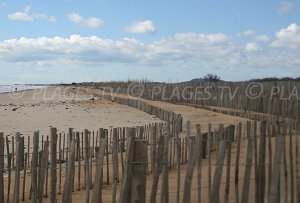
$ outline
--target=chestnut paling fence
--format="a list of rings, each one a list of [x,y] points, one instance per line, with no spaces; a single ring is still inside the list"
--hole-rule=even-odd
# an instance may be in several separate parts
[[[122,93],[140,97],[145,99],[168,102],[176,104],[181,104],[193,106],[199,108],[205,108],[232,115],[245,117],[258,120],[262,118],[275,120],[279,117],[284,117],[297,119],[300,112],[300,82],[288,81],[262,82],[198,82],[176,83],[154,83],[141,81],[141,82],[116,83],[116,82],[97,83],[93,86],[99,89],[99,88],[109,92]]]
[[[200,125],[183,124],[181,115],[157,107],[137,99],[128,99],[103,95],[104,99],[114,100],[116,102],[133,107],[158,117],[165,122],[130,128],[119,128],[101,129],[94,131],[74,132],[71,128],[68,133],[61,133],[54,128],[50,129],[49,135],[40,135],[38,131],[29,136],[23,136],[19,133],[9,137],[0,132],[0,202],[17,202],[21,201],[40,202],[46,201],[53,202],[178,202],[277,202],[283,201],[300,202],[299,154],[298,150],[299,140],[299,123],[290,112],[291,105],[280,104],[283,113],[279,113],[267,121],[253,121],[227,126],[221,124],[216,131],[208,122],[208,132],[202,131]],[[267,118],[260,114],[255,114],[256,120]],[[272,111],[279,106],[273,105]],[[237,111],[229,109],[231,113]]]
[[[158,123],[132,128],[120,128],[100,129],[96,131],[73,132],[71,128],[68,134],[58,133],[55,128],[51,128],[49,136],[43,136],[36,132],[31,136],[22,137],[18,132],[13,136],[5,136],[0,132],[0,202],[17,202],[22,201],[41,202],[45,201],[54,202],[137,202],[239,202],[276,202],[283,201],[296,202],[300,201],[299,155],[298,150],[299,138],[298,123],[293,122],[285,123],[276,123],[249,121],[244,124],[225,126],[220,124],[218,130],[213,130],[208,123],[208,132],[202,132],[200,125],[191,126],[189,121],[186,127],[186,134],[180,133],[179,124],[179,118],[167,123]],[[196,128],[196,133],[192,133],[191,128]],[[102,193],[109,190],[109,195]]]

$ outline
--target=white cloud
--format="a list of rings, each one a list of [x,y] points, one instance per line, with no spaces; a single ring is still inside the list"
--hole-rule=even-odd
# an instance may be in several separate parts
[[[117,66],[138,67],[142,66],[161,67],[165,66],[180,67],[184,64],[188,64],[192,63],[204,69],[209,68],[237,69],[241,68],[294,68],[299,66],[299,55],[298,51],[293,49],[287,50],[277,49],[273,49],[268,46],[254,42],[250,42],[246,44],[240,44],[222,33],[211,34],[187,33],[177,33],[175,35],[148,43],[143,43],[135,39],[127,38],[116,40],[102,38],[95,36],[85,37],[78,35],[72,35],[68,38],[58,37],[23,38],[0,41],[0,61],[15,64],[24,64],[24,66],[41,67],[47,64],[51,67],[63,67],[67,66],[74,67],[101,67],[104,65],[112,67]]]
[[[49,16],[45,14],[40,14],[32,13],[30,12],[32,7],[30,4],[23,9],[23,11],[19,11],[11,14],[8,14],[8,18],[11,20],[18,21],[31,21],[35,19],[39,19],[46,20],[50,22],[56,22],[56,18],[53,16]]]
[[[144,20],[146,21],[142,21],[134,22],[129,26],[125,28],[126,33],[127,32],[140,34],[151,33],[153,34],[154,33],[157,31],[153,22],[149,20]]]
[[[77,35],[73,35],[68,38],[63,38],[59,37],[49,38],[43,37],[34,39],[28,38],[13,39],[0,42],[0,58],[7,61],[16,62],[41,61],[41,60],[54,61],[59,59],[86,62],[124,63],[145,64],[158,64],[171,62],[181,60],[187,60],[190,58],[202,58],[209,57],[212,61],[216,53],[225,54],[229,51],[224,47],[228,42],[227,36],[221,33],[208,35],[192,33],[180,33],[168,38],[153,42],[149,44],[144,44],[134,39],[125,38],[120,40],[105,39],[94,36],[88,37],[84,37]]]
[[[246,36],[252,36],[256,34],[257,33],[253,30],[247,30],[243,32],[243,35]]]
[[[77,13],[70,13],[68,16],[69,20],[72,22],[77,23],[85,27],[90,28],[96,29],[102,27],[104,23],[100,18],[92,17],[88,18],[84,18]]]
[[[294,6],[293,3],[287,0],[283,0],[283,2],[282,0],[277,8],[277,13],[281,15],[287,14],[288,13],[293,10]]]
[[[271,40],[269,36],[265,35],[256,35],[258,36],[254,36],[256,37],[254,38],[256,42],[269,42]]]
[[[286,28],[281,29],[280,31],[276,32],[276,37],[277,39],[271,43],[271,46],[274,47],[285,47],[295,49],[300,49],[300,26],[295,23],[293,23]]]
[[[33,14],[33,17],[36,19],[46,20],[50,22],[56,22],[57,21],[56,17],[52,16],[49,16],[45,14]]]
[[[32,6],[31,5],[27,5],[24,9],[25,14],[26,13],[29,13],[30,9],[31,11]]]
[[[245,50],[251,52],[253,51],[257,51],[259,48],[258,44],[253,42],[249,43],[247,43],[245,47]]]
[[[26,13],[24,12],[14,12],[16,13],[9,14],[8,17],[10,20],[19,21],[32,21],[33,19],[33,17],[32,17]]]
[[[248,40],[250,39],[256,42],[268,42],[272,39],[268,36],[263,34],[257,34],[256,31],[252,30],[247,30],[241,33],[237,33],[236,36],[239,37],[244,38],[244,40]]]

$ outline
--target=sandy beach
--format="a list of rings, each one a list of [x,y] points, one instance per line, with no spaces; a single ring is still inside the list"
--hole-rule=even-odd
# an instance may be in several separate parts
[[[156,117],[130,107],[113,102],[101,99],[101,94],[108,94],[96,89],[90,88],[81,88],[57,86],[53,86],[37,90],[30,90],[19,92],[13,94],[7,93],[0,94],[0,132],[4,132],[6,136],[20,131],[24,136],[28,135],[32,135],[34,130],[40,130],[41,135],[48,135],[50,126],[56,127],[59,132],[67,132],[70,127],[77,131],[83,131],[84,129],[97,130],[100,128],[119,127],[134,127],[162,121]],[[154,106],[173,111],[183,116],[183,131],[180,136],[186,136],[186,122],[191,120],[191,131],[193,136],[195,133],[195,124],[201,124],[201,131],[207,131],[208,123],[211,123],[213,130],[217,130],[220,123],[225,125],[223,126],[235,125],[239,122],[243,123],[240,157],[240,172],[238,176],[241,181],[238,186],[242,184],[245,166],[247,144],[245,127],[246,119],[222,114],[189,106],[172,104],[159,101],[150,101],[135,97]],[[175,168],[169,168],[169,197],[171,202],[176,201],[176,186],[177,176]],[[207,190],[208,181],[207,172],[209,171],[207,159],[203,159],[202,166],[203,177],[202,178],[203,195],[202,200],[208,201]],[[85,191],[83,187],[83,175],[78,176],[81,180],[81,186],[72,193],[73,202],[79,203],[85,201]],[[103,184],[103,202],[110,202],[112,197],[112,184]],[[180,166],[180,198],[182,198],[187,165],[184,164]],[[197,170],[194,170],[193,181],[191,189],[191,202],[196,202],[197,198],[197,184],[196,182]],[[27,172],[27,181],[24,188],[25,202],[30,202],[29,198],[29,193],[31,173]],[[103,167],[103,174],[112,174],[112,155],[108,154],[108,162],[104,162],[110,167]],[[152,183],[152,175],[148,173],[147,180],[147,187],[146,198],[149,202],[150,190]],[[210,170],[213,174],[216,168],[216,152],[212,150],[211,155],[212,164]],[[58,174],[61,171],[62,185],[63,187],[66,175],[64,163],[61,170],[56,169]],[[254,170],[251,172],[250,193],[254,194]],[[220,187],[220,191],[225,191],[225,170],[224,168]],[[91,159],[92,173],[92,181],[95,177],[95,157]],[[231,156],[235,159],[237,151],[237,146],[234,142],[232,146]],[[231,175],[230,180],[231,188],[234,184],[233,175],[235,172],[235,168],[231,166],[230,171]],[[157,194],[157,200],[161,194],[162,183],[160,178]],[[122,178],[116,187],[118,200],[122,182]],[[232,202],[236,199],[232,191],[229,196],[229,201]],[[62,197],[59,191],[56,198],[57,202],[61,202]],[[75,175],[79,173],[78,164],[76,161]],[[275,141],[273,138],[270,144],[274,151]],[[15,176],[12,173],[12,185],[9,187],[13,188]],[[8,188],[8,179],[5,178],[4,187]],[[79,182],[76,177],[74,184],[77,189]],[[118,97],[127,98],[130,96],[118,94]],[[63,190],[62,186],[58,186],[57,191]],[[118,173],[120,177],[123,176],[120,169]],[[250,202],[254,201],[253,196],[250,196]],[[221,195],[221,203],[223,199],[223,195]],[[269,149],[266,155],[268,158]],[[22,178],[25,176],[22,171]],[[230,160],[232,165],[234,160]],[[12,199],[12,190],[10,196]],[[283,174],[281,177],[283,182]]]
[[[74,128],[75,131],[83,131],[84,129],[95,130],[101,128],[116,127],[123,127],[138,126],[156,122],[160,122],[160,120],[146,113],[139,111],[136,109],[121,105],[95,97],[88,95],[81,91],[79,92],[72,91],[72,88],[58,87],[50,87],[37,90],[29,90],[12,94],[8,93],[4,93],[0,94],[0,131],[6,134],[13,134],[16,132],[20,132],[24,135],[32,135],[33,131],[39,130],[43,134],[49,133],[49,127],[56,127],[59,132],[67,132],[69,128]]]

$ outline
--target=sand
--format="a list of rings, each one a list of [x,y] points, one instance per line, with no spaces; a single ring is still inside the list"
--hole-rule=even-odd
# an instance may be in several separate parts
[[[219,127],[219,124],[224,124],[225,127],[229,125],[235,125],[241,121],[244,125],[247,121],[247,119],[233,116],[202,109],[184,105],[178,105],[164,102],[160,101],[153,101],[142,99],[143,98],[132,97],[125,94],[117,94],[118,97],[126,98],[137,99],[141,100],[150,104],[164,109],[169,110],[182,115],[183,119],[183,134],[185,134],[187,121],[191,122],[192,131],[190,132],[195,133],[196,131],[196,124],[200,124],[201,128],[204,132],[208,130],[208,123],[212,124],[212,129],[216,131]],[[91,88],[79,88],[84,92],[88,92],[88,94],[97,95],[97,96],[105,94],[109,94],[111,93],[100,91],[102,90]]]
[[[108,101],[93,97],[82,92],[77,93],[71,90],[73,89],[62,87],[50,87],[38,90],[30,90],[12,94],[6,93],[0,94],[0,132],[4,132],[6,134],[13,134],[16,132],[20,132],[24,135],[32,135],[33,131],[40,130],[41,133],[45,134],[49,134],[49,127],[56,127],[59,132],[67,132],[69,127],[77,131],[83,131],[84,129],[95,130],[99,129],[100,127],[107,128],[111,126],[120,127],[125,127],[145,125],[149,123],[159,122],[161,121],[157,118],[133,108],[121,105]]]
[[[80,90],[61,87],[51,87],[37,93],[33,91],[26,91],[22,97],[12,99],[9,94],[0,94],[0,115],[1,121],[0,126],[0,130],[10,134],[17,130],[22,132],[40,129],[42,131],[49,132],[49,126],[55,126],[61,131],[65,131],[70,127],[75,127],[76,130],[81,130],[85,128],[97,130],[99,127],[120,126],[128,126],[143,125],[152,122],[160,122],[160,120],[150,115],[132,108],[96,98],[96,96],[102,94],[101,90],[89,89],[84,91]],[[189,119],[194,129],[195,124],[202,124],[202,130],[207,130],[207,123],[212,123],[215,130],[221,122],[223,125],[235,124],[239,122],[246,123],[246,119],[226,115],[192,107],[181,105],[177,105],[156,101],[150,101],[144,100],[150,104],[174,111],[183,115],[184,127]],[[246,148],[245,134],[243,132],[243,137],[241,145],[239,183],[240,195],[242,189]],[[229,203],[234,201],[234,165],[236,154],[236,143],[233,143],[231,155],[232,158],[231,163],[232,165],[231,170]],[[207,160],[204,158],[202,168],[202,188],[203,202],[207,202]],[[170,202],[175,202],[176,180],[176,170],[172,169],[169,175],[169,182]],[[197,192],[197,171],[195,167],[192,188],[192,202],[196,202]],[[75,190],[73,194],[73,202],[84,202],[84,191],[82,187],[80,191]],[[111,198],[111,185],[105,185],[103,189],[103,198],[104,202],[110,202]],[[225,175],[226,165],[224,165],[220,194],[221,202],[223,201],[225,188]],[[181,185],[180,192],[181,199],[186,171],[186,165],[181,165]],[[252,172],[250,190],[250,202],[254,201],[254,169]],[[147,200],[149,197],[152,179],[150,174],[147,178]],[[212,151],[212,178],[214,175],[216,154]],[[26,182],[26,202],[30,202],[28,199],[30,181]],[[161,183],[159,183],[157,198],[160,195]],[[61,202],[62,195],[57,195],[58,202]],[[118,195],[120,190],[121,182],[118,185]],[[274,138],[272,145],[274,151]],[[185,135],[185,127],[182,135]],[[125,95],[120,95],[123,97],[129,97]],[[90,96],[91,92],[95,96]],[[30,179],[30,174],[28,174],[28,178]]]

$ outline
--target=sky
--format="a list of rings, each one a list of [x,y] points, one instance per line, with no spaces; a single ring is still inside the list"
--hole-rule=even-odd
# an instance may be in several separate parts
[[[273,77],[300,77],[300,0],[172,0],[54,0],[50,1],[30,0],[0,0],[0,84],[29,83],[48,83],[121,80],[134,79],[147,79],[155,81],[177,82],[201,77],[209,73],[218,74],[223,80],[238,81],[254,78]]]

